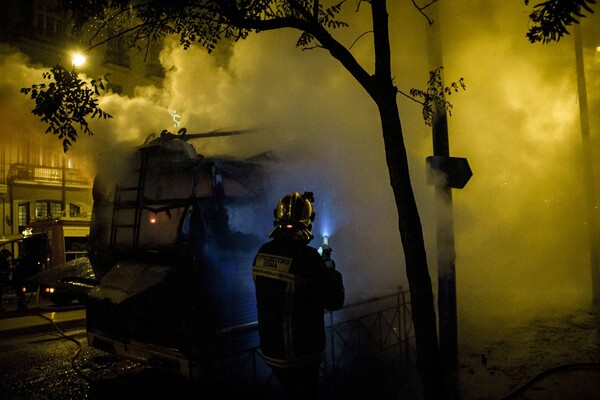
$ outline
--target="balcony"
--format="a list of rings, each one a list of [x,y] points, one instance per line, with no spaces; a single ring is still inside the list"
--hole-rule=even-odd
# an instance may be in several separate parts
[[[30,183],[34,183],[56,185],[62,185],[63,183],[68,186],[91,186],[91,179],[85,176],[81,170],[73,169],[63,169],[63,167],[54,167],[15,163],[11,165],[8,173],[7,180],[10,184],[16,181],[24,181]],[[63,171],[64,173],[64,181],[63,178]]]

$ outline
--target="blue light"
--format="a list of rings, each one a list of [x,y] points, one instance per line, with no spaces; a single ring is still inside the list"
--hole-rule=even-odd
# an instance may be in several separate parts
[[[333,231],[332,226],[331,219],[328,213],[324,212],[326,213],[321,212],[319,216],[318,224],[319,228],[319,232],[320,232],[322,236],[329,236],[331,235]]]

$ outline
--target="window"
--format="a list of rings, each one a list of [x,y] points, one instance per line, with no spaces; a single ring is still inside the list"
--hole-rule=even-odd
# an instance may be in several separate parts
[[[130,61],[129,50],[125,39],[123,36],[119,36],[121,33],[114,29],[109,29],[109,37],[112,39],[107,42],[107,49],[104,55],[104,64],[110,64],[126,68],[130,68]]]
[[[60,15],[53,11],[53,7],[45,1],[36,1],[34,6],[33,17],[33,24],[35,35],[39,37],[49,39],[60,38],[65,36],[65,21]]]
[[[38,219],[42,219],[56,217],[60,217],[62,213],[62,207],[60,201],[36,201],[35,212],[35,217]]]
[[[30,221],[29,208],[30,203],[24,203],[18,205],[18,227],[19,227],[18,231],[21,232],[26,228]]]
[[[81,214],[81,207],[78,206],[74,204],[70,204],[69,207],[69,216],[71,217],[75,217]]]

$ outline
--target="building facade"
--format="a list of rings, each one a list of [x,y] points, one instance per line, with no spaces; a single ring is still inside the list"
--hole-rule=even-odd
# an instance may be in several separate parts
[[[97,37],[93,26],[86,29],[84,36],[75,32],[72,21],[67,14],[58,11],[54,0],[6,0],[0,10],[0,42],[28,56],[32,65],[48,68],[57,64],[71,65],[74,54],[81,53],[85,56],[85,63],[78,67],[79,71],[90,77],[108,76],[108,91],[133,97],[135,87],[160,83],[165,74],[158,60],[159,48],[155,43],[142,50],[133,50],[123,38],[119,37],[99,45],[93,45],[89,37],[96,37],[96,41],[103,42],[102,38]],[[92,208],[92,190],[93,176],[84,163],[71,156],[60,151],[59,146],[44,146],[42,131],[39,140],[23,140],[18,137],[8,137],[0,142],[0,197],[2,201],[0,232],[0,242],[16,237],[33,221],[53,218],[90,218]],[[110,26],[105,35],[118,36],[120,30]],[[3,127],[7,132],[18,132],[18,127]],[[119,20],[117,27],[123,28],[125,22]]]

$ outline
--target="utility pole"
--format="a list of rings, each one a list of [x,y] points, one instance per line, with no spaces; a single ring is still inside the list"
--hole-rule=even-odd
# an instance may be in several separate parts
[[[590,246],[591,278],[592,284],[593,303],[600,304],[600,237],[598,227],[598,216],[597,203],[595,191],[591,135],[590,134],[589,113],[588,109],[587,92],[583,55],[583,49],[580,23],[573,24],[573,28],[575,47],[575,53],[577,72],[578,99],[579,101],[582,142],[583,161],[588,221],[588,231]]]
[[[458,335],[455,254],[454,227],[452,195],[452,188],[463,188],[472,175],[467,159],[450,157],[450,150],[448,132],[448,123],[445,105],[443,100],[435,104],[432,125],[433,156],[427,158],[429,168],[435,172],[436,221],[438,287],[439,340],[441,361],[444,371],[445,385],[449,392],[449,399],[458,399]],[[443,66],[443,61],[440,28],[438,18],[437,7],[432,7],[431,17],[434,22],[428,30],[428,41],[430,70],[434,70]],[[443,86],[443,71],[440,71]]]
[[[445,384],[454,400],[458,395],[458,333],[456,287],[454,227],[452,197],[452,192],[446,175],[445,179],[435,181],[437,258],[439,338],[440,354],[444,372]],[[444,160],[450,156],[447,115],[444,104],[437,102],[435,106],[432,124],[432,135],[433,155],[439,160]],[[429,57],[430,71],[443,66],[443,61],[440,28],[438,18],[437,7],[433,7],[433,17],[434,22],[428,31]],[[441,77],[443,85],[443,71],[440,71]],[[438,172],[444,173],[441,168],[437,168]]]

